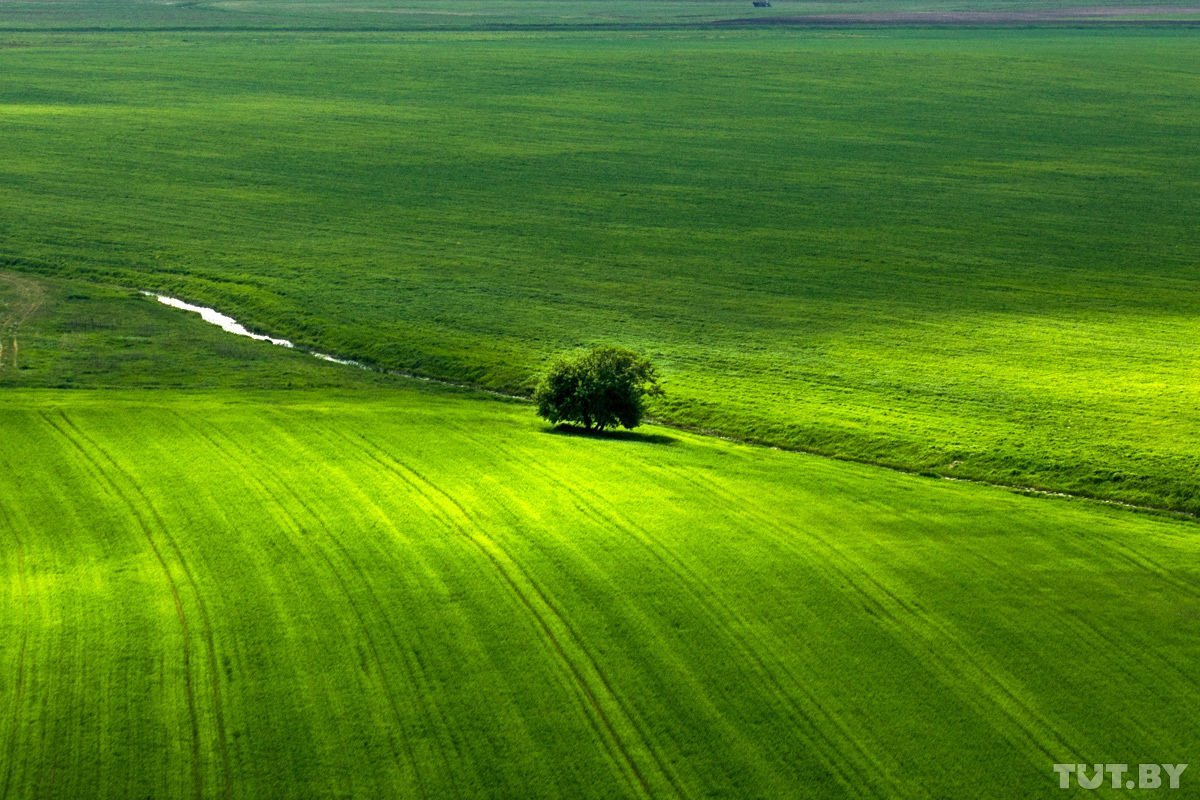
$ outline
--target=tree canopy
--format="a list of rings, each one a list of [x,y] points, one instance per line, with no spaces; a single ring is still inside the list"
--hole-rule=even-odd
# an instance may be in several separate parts
[[[636,427],[643,417],[645,397],[662,395],[654,366],[645,358],[625,348],[610,346],[598,346],[584,352],[560,357],[550,366],[537,385],[533,398],[539,415],[552,423],[578,424],[589,430],[602,430],[620,425],[626,428]]]

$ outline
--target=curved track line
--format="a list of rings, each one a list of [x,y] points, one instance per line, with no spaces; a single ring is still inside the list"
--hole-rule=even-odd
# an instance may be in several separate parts
[[[359,575],[374,605],[383,617],[389,619],[393,616],[375,591],[358,562],[353,557],[341,538],[334,535],[308,504],[289,487],[288,491],[296,500],[324,529],[350,565]],[[419,655],[412,651],[407,642],[403,641],[390,624],[387,628],[395,648],[405,657],[406,669],[415,684],[428,692],[433,684]],[[336,471],[343,479],[348,491],[353,493],[361,507],[370,508],[377,519],[389,529],[395,538],[404,538],[392,521],[388,513],[369,495],[359,489],[358,483],[337,466],[326,468]],[[422,704],[422,713],[431,730],[448,732],[452,727],[440,705],[433,704],[438,720],[433,720],[429,708]],[[281,425],[279,436],[290,441],[290,450],[318,454],[311,446],[300,440]],[[359,455],[360,460],[379,466],[360,446],[339,433],[337,439],[354,445],[350,452]],[[414,561],[430,575],[436,575],[437,571],[426,557],[414,551]],[[438,750],[448,774],[452,776],[457,769],[447,756],[445,744],[439,743]],[[346,448],[336,445],[323,427],[317,426],[317,434],[341,453]],[[452,735],[449,746],[458,756],[462,753]],[[456,783],[454,787],[457,795],[462,796],[461,787]]]
[[[178,587],[162,551],[155,540],[148,523],[136,506],[96,459],[64,426],[57,423],[45,412],[38,412],[44,421],[77,451],[95,474],[130,511],[154,555],[171,593],[182,635],[185,688],[186,701],[190,720],[193,796],[199,800],[204,797],[204,778],[202,768],[199,723],[196,701],[192,663],[191,632]],[[65,415],[60,411],[60,415],[65,423]]]
[[[555,656],[561,670],[575,688],[584,714],[613,765],[635,794],[648,792],[641,774],[629,760],[629,755],[596,698],[557,639],[547,632],[544,622],[526,603],[526,598],[517,593],[506,579],[503,583],[530,612]],[[369,460],[398,479],[425,504],[431,515],[447,530],[464,537],[469,536],[415,483],[393,466],[386,463],[363,447],[363,442],[355,442],[343,434],[343,439],[351,444]],[[495,563],[489,565],[495,570]]]
[[[389,679],[373,635],[346,579],[323,548],[314,545],[314,550],[318,553],[337,582],[351,609],[365,638],[396,725],[402,731],[406,727],[392,683]],[[253,465],[248,464],[237,445],[222,432],[217,432],[229,445],[224,447],[193,422],[176,413],[181,421],[215,449],[236,461],[243,469],[243,474],[249,475],[285,518],[294,536],[302,535],[303,526],[282,500],[258,474],[267,465],[257,463]],[[379,610],[384,608],[368,585],[361,567],[348,556],[346,549],[319,515],[314,512],[284,480],[278,479],[278,474],[272,470],[271,475],[322,529],[330,540],[342,551],[350,566],[367,589]],[[417,781],[420,796],[431,797],[420,764],[408,738],[402,732],[399,738]],[[288,540],[299,557],[306,557],[289,536]],[[405,666],[414,683],[418,683],[406,660]]]
[[[1176,589],[1195,598],[1200,598],[1200,584],[1176,578],[1171,570],[1157,561],[1143,554],[1137,552],[1123,542],[1114,537],[1100,533],[1095,538],[1108,543],[1112,549],[1114,556],[1126,563],[1146,571]]]
[[[206,645],[206,657],[214,719],[216,727],[218,753],[222,769],[222,797],[229,798],[232,794],[232,777],[220,683],[220,669],[216,652],[215,638],[206,602],[194,574],[169,526],[136,480],[115,458],[74,424],[61,410],[62,420],[107,460],[118,473],[125,479],[140,498],[175,555],[175,560],[183,572],[196,603],[201,622],[200,631]]]
[[[1082,641],[1103,641],[1108,652],[1121,652],[1123,660],[1117,662],[1117,667],[1125,677],[1136,681],[1139,677],[1124,659],[1139,661],[1132,654],[1133,650],[1124,646],[1092,625],[1076,612],[1066,608],[1059,622],[1065,632],[1070,631]],[[1141,715],[1134,714],[1123,717],[1122,726],[1133,730],[1141,741],[1154,741],[1156,737],[1150,730]],[[1197,693],[1194,687],[1182,691],[1155,681],[1155,691],[1175,697],[1196,697]]]
[[[982,657],[973,653],[961,642],[962,638],[953,626],[929,616],[920,605],[901,596],[844,553],[827,539],[811,530],[805,531],[809,540],[819,545],[824,551],[824,560],[862,599],[881,618],[885,619],[900,632],[908,631],[922,639],[931,662],[944,672],[943,658],[946,654],[944,650],[934,650],[930,642],[939,641],[952,645],[961,652],[957,664],[985,680],[982,688],[993,702],[1018,724],[1022,731],[1043,757],[1054,757],[1054,751],[1048,748],[1035,729],[1042,728],[1058,741],[1052,743],[1067,752],[1075,752],[1049,722],[1043,719],[1001,678],[1003,671],[993,665],[979,663]],[[728,502],[754,516],[765,530],[775,530],[778,540],[792,550],[797,550],[787,533],[776,521],[750,510],[746,499],[706,477],[696,480],[697,485],[707,485],[712,492],[726,497]],[[1019,720],[1009,710],[1005,698],[1020,709],[1025,720]],[[913,635],[899,638],[902,644],[913,640]]]
[[[783,673],[804,696],[808,703],[825,722],[824,728],[780,682],[760,651],[733,626],[740,625],[742,630],[751,630],[752,626],[733,608],[717,608],[705,593],[696,589],[705,582],[664,543],[644,528],[620,517],[615,510],[606,514],[594,492],[582,490],[562,481],[541,463],[491,442],[490,449],[502,457],[538,472],[573,498],[577,509],[600,526],[619,530],[636,542],[676,578],[714,626],[757,668],[758,677],[767,684],[764,690],[792,709],[797,718],[807,724],[796,726],[802,738],[817,751],[820,761],[849,793],[861,793],[864,788],[862,777],[868,773],[862,766],[868,763],[891,784],[881,795],[872,788],[876,796],[888,798],[900,797],[900,792],[910,789],[893,775],[901,769],[897,764],[883,765],[874,753],[866,749],[817,695],[777,657],[771,657],[775,669]],[[857,774],[844,769],[839,757],[848,749],[857,752]],[[833,740],[825,728],[835,730],[846,747]],[[773,652],[769,644],[759,641],[763,651]],[[479,446],[490,446],[482,441]]]
[[[823,550],[823,558],[817,563],[825,565],[841,578],[881,620],[885,620],[899,635],[897,641],[934,673],[942,675],[949,685],[968,683],[971,691],[959,692],[961,697],[981,711],[999,710],[1015,729],[1001,733],[1026,753],[1035,764],[1055,763],[1070,755],[1096,751],[1076,731],[1066,735],[1030,703],[1016,681],[997,665],[968,646],[954,626],[929,614],[917,604],[902,597],[823,537],[808,529],[805,541]],[[703,486],[755,519],[764,531],[774,531],[776,540],[796,553],[797,548],[788,532],[775,520],[755,511],[746,499],[704,476],[691,475],[696,486]],[[982,692],[989,705],[980,705]],[[1081,746],[1072,745],[1072,739],[1081,742]]]
[[[656,796],[648,779],[617,730],[614,716],[637,735],[642,747],[660,770],[663,779],[679,797],[687,794],[668,770],[590,653],[582,643],[582,638],[567,621],[561,612],[521,566],[487,535],[455,499],[409,466],[401,463],[377,445],[359,434],[361,441],[375,451],[384,453],[391,465],[379,458],[374,459],[423,496],[447,526],[463,535],[489,562],[520,603],[526,608],[561,661],[568,669],[620,754],[622,760],[643,795]],[[570,656],[564,638],[583,656],[583,666]],[[613,712],[605,710],[606,705],[616,706]],[[564,634],[556,633],[555,627],[562,627]],[[454,514],[447,509],[447,504],[455,510]],[[596,676],[589,680],[588,672]]]
[[[18,749],[18,735],[26,678],[26,660],[30,620],[30,601],[25,562],[25,553],[23,541],[16,533],[17,529],[5,507],[0,503],[0,516],[3,520],[5,528],[11,532],[15,545],[14,549],[17,567],[17,581],[22,600],[22,617],[23,621],[17,655],[17,665],[13,682],[13,703],[9,723],[10,736],[7,748],[7,754],[3,781],[0,785],[0,798],[11,797],[10,792]]]
[[[1110,635],[1073,610],[1063,608],[1063,614],[1057,618],[1061,624],[1072,628],[1081,641],[1097,638],[1105,642],[1107,651],[1121,655],[1124,659],[1144,665],[1149,669],[1155,670],[1156,680],[1167,680],[1176,696],[1200,696],[1200,679],[1184,670],[1164,655],[1158,648],[1144,646],[1130,641],[1129,637]],[[985,563],[999,573],[1011,568],[1001,564],[984,551],[969,543],[964,549],[973,557]],[[1095,539],[1112,544],[1112,538],[1098,534]],[[1134,674],[1125,670],[1131,678],[1137,678]],[[1118,554],[1117,559],[1130,563]],[[1089,545],[1094,541],[1090,537],[1086,539]],[[1153,666],[1150,662],[1155,662],[1159,667]],[[1164,676],[1165,671],[1171,677]],[[1134,724],[1139,724],[1134,720],[1130,721]],[[1080,535],[1077,539],[1084,540]]]

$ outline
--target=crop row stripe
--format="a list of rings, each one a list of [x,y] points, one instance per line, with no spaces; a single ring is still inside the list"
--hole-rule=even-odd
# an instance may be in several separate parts
[[[1044,716],[1017,681],[997,664],[963,642],[963,636],[949,623],[938,619],[870,573],[813,528],[806,532],[806,545],[818,548],[822,557],[817,560],[856,592],[868,606],[893,630],[895,640],[950,686],[960,686],[959,696],[978,710],[1036,765],[1074,759],[1078,753],[1096,751],[1076,731],[1066,731]],[[695,482],[740,508],[757,522],[764,532],[773,531],[778,541],[793,551],[797,549],[792,535],[775,520],[755,510],[745,498],[707,478],[695,475]]]
[[[329,553],[318,544],[311,548],[318,554],[338,585],[356,619],[376,667],[376,671],[393,718],[398,729],[402,748],[415,778],[418,791],[422,797],[430,797],[427,780],[422,774],[420,762],[413,749],[395,691],[376,642],[345,577],[337,567]],[[265,460],[251,465],[234,442],[215,425],[207,430],[180,415],[176,415],[181,421],[223,455],[238,463],[242,468],[242,474],[251,476],[261,493],[271,500],[282,515],[286,525],[292,534],[288,540],[299,555],[304,557],[294,540],[300,536],[303,526],[289,509],[288,504],[271,489],[269,483],[257,475],[262,469],[267,468]],[[291,487],[289,483],[272,471],[275,484],[282,487],[301,508],[320,526],[326,536],[341,552],[362,583],[370,590],[359,566],[349,556],[344,545],[334,535],[329,527]],[[213,437],[219,434],[226,444],[222,445]],[[382,610],[378,600],[371,591],[372,600]]]
[[[545,593],[516,562],[477,525],[471,516],[454,498],[409,466],[400,462],[360,433],[360,446],[371,448],[377,461],[423,497],[431,510],[440,517],[447,527],[458,532],[480,552],[538,626],[552,650],[576,683],[601,726],[602,740],[610,742],[637,790],[647,796],[660,796],[663,788],[670,787],[676,796],[687,796],[685,792],[662,762],[583,643],[582,639]],[[647,775],[617,727],[628,729],[657,768],[657,772]]]
[[[26,676],[26,661],[30,621],[30,600],[26,569],[24,545],[12,516],[5,508],[4,504],[0,503],[0,520],[3,524],[2,529],[10,531],[12,536],[17,570],[17,581],[21,599],[21,610],[22,623],[19,643],[17,650],[17,663],[12,685],[12,707],[9,719],[9,738],[3,780],[0,784],[0,798],[9,797],[18,753],[18,737]]]
[[[93,442],[80,434],[77,427],[68,423],[65,413],[59,411],[60,420],[56,421],[47,412],[39,412],[43,420],[74,448],[97,478],[128,508],[149,546],[159,566],[171,595],[181,631],[182,654],[186,701],[190,723],[191,761],[193,796],[198,800],[204,796],[204,778],[201,760],[200,734],[192,664],[191,630],[181,597],[179,587],[143,513],[84,444],[85,441],[94,449],[100,452]]]
[[[540,462],[520,455],[493,442],[490,448],[508,460],[521,463],[523,468],[538,472],[573,497],[579,510],[602,526],[619,530],[644,549],[675,577],[714,626],[723,633],[744,658],[755,666],[754,674],[766,691],[792,709],[794,726],[825,767],[849,794],[896,798],[915,791],[895,775],[900,769],[894,763],[882,764],[879,747],[868,747],[851,733],[827,704],[775,656],[768,665],[764,653],[774,654],[770,644],[760,638],[756,646],[737,633],[735,628],[754,629],[731,607],[716,608],[706,593],[696,589],[703,582],[673,551],[645,529],[620,516],[610,505],[607,512],[596,494],[561,481]],[[804,695],[804,702],[798,701],[776,676],[775,671],[783,672],[793,686]],[[889,781],[886,789],[862,781],[863,777],[883,776]],[[844,758],[853,753],[854,771],[845,769]]]

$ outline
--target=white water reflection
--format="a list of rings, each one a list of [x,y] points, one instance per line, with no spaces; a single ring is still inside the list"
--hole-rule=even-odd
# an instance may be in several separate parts
[[[204,321],[218,326],[227,332],[284,347],[292,348],[293,344],[288,340],[251,332],[234,319],[211,308],[191,304],[172,297],[160,295],[150,292],[142,292],[144,294],[155,297],[158,302],[168,306],[199,314]],[[330,357],[320,356],[329,360],[337,360]]]
[[[322,353],[316,352],[309,353],[318,359],[342,365],[358,367],[364,369],[368,369],[368,367],[360,362],[349,359],[345,359]]]
[[[211,308],[196,305],[171,297],[143,290],[140,294],[155,298],[158,302],[171,307],[199,314],[203,320],[220,327],[227,332],[284,347],[291,348],[295,347],[291,341],[262,334],[252,333],[234,319]],[[365,370],[379,372],[411,380],[416,380],[467,389],[509,399],[522,400],[526,398],[460,383],[399,371],[382,369],[360,362],[302,348],[297,348],[320,360]]]
[[[142,290],[143,295],[153,297],[160,303],[175,308],[199,314],[204,321],[218,326],[227,332],[284,347],[294,348],[294,344],[288,340],[251,332],[233,318],[219,312],[214,309],[193,304],[175,298]],[[314,351],[307,351],[311,356],[324,361],[368,370],[372,368],[360,362]],[[397,373],[393,373],[407,377],[418,377]]]

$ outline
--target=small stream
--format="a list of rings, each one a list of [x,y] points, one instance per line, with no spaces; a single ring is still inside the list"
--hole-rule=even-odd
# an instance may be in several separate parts
[[[210,308],[189,303],[176,298],[142,290],[143,295],[154,297],[159,303],[178,309],[198,314],[204,321],[217,326],[226,332],[283,347],[291,349],[296,348],[291,341],[262,334],[253,333],[235,319]],[[358,362],[315,351],[305,351],[314,357],[324,361],[367,369],[366,366]]]
[[[353,360],[296,346],[289,340],[251,332],[235,319],[210,308],[189,303],[179,299],[149,291],[142,290],[141,294],[153,298],[163,305],[197,314],[206,322],[216,325],[226,332],[279,346],[297,350],[323,361],[391,375],[410,380],[414,380],[448,386],[512,400],[528,402],[528,398],[468,384],[406,372],[375,367]]]

